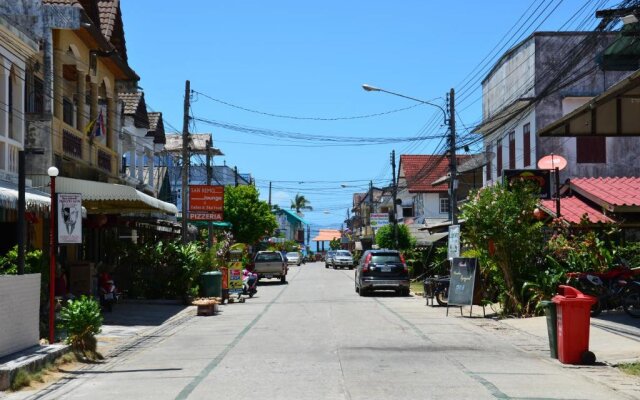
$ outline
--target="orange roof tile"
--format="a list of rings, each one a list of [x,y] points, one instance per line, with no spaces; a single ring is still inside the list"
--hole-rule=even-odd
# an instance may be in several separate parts
[[[578,191],[583,191],[613,206],[640,206],[640,177],[609,177],[605,178],[571,178],[570,185]]]
[[[408,191],[411,193],[420,192],[446,192],[448,189],[448,183],[444,183],[436,185],[431,185],[435,181],[449,172],[449,158],[444,155],[400,155],[400,167],[406,179]],[[466,155],[458,155],[457,159],[459,163],[470,157]]]
[[[577,224],[581,222],[583,216],[586,215],[590,223],[612,223],[614,220],[605,215],[599,210],[576,196],[570,196],[566,197],[562,197],[560,203],[560,214],[562,219],[573,224]],[[556,199],[551,200],[541,200],[542,207],[550,211],[554,216],[556,211]]]

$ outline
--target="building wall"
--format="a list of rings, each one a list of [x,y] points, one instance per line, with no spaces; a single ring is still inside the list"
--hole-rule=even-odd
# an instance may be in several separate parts
[[[484,185],[497,183],[497,141],[502,140],[502,170],[509,168],[509,132],[515,132],[516,169],[537,168],[537,159],[552,153],[561,155],[567,159],[569,165],[560,173],[561,181],[571,177],[612,176],[635,175],[640,168],[640,160],[635,156],[640,150],[640,138],[606,138],[607,162],[600,164],[577,164],[576,159],[576,138],[538,138],[537,130],[555,121],[588,99],[594,97],[628,75],[632,71],[601,71],[597,66],[595,58],[605,47],[615,39],[615,33],[594,36],[583,33],[535,33],[502,59],[483,82],[483,119],[487,119],[519,98],[541,96],[534,104],[513,118],[505,118],[505,124],[484,139],[484,150],[490,154],[491,176],[487,179],[487,166],[483,168]],[[531,161],[528,167],[524,165],[523,127],[528,123],[530,127],[530,151]],[[575,54],[580,54],[574,61],[571,57]]]
[[[11,276],[7,275],[0,276],[0,357],[13,353],[38,344],[39,336],[40,278],[41,274],[28,274],[26,275]]]

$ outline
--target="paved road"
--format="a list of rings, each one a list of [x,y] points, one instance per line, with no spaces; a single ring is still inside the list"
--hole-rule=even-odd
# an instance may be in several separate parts
[[[28,395],[29,399],[364,399],[614,399],[632,397],[596,382],[573,367],[567,367],[540,356],[540,351],[524,351],[510,343],[507,336],[493,332],[479,323],[451,314],[447,318],[443,308],[425,307],[423,299],[382,294],[371,297],[360,297],[354,292],[353,271],[325,269],[321,262],[290,268],[289,285],[267,282],[261,283],[257,296],[243,304],[221,306],[221,313],[214,317],[180,316],[149,332],[122,351],[115,351],[107,363],[77,372],[72,379],[63,381],[43,392]]]

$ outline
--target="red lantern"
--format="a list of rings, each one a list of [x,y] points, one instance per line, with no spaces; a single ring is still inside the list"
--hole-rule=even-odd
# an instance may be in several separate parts
[[[488,249],[489,255],[493,257],[495,253],[496,249],[495,244],[493,240],[494,239],[489,239],[488,244]]]
[[[538,220],[542,220],[544,217],[544,212],[539,208],[535,208],[533,212],[534,217]]]

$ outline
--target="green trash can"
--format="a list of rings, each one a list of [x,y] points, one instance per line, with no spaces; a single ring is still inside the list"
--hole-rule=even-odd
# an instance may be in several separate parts
[[[540,303],[544,310],[546,318],[550,350],[551,357],[556,359],[558,358],[557,345],[557,315],[556,304],[551,301],[545,301],[540,301]]]
[[[200,291],[202,296],[207,297],[221,297],[222,291],[222,273],[218,271],[211,271],[200,274]]]

